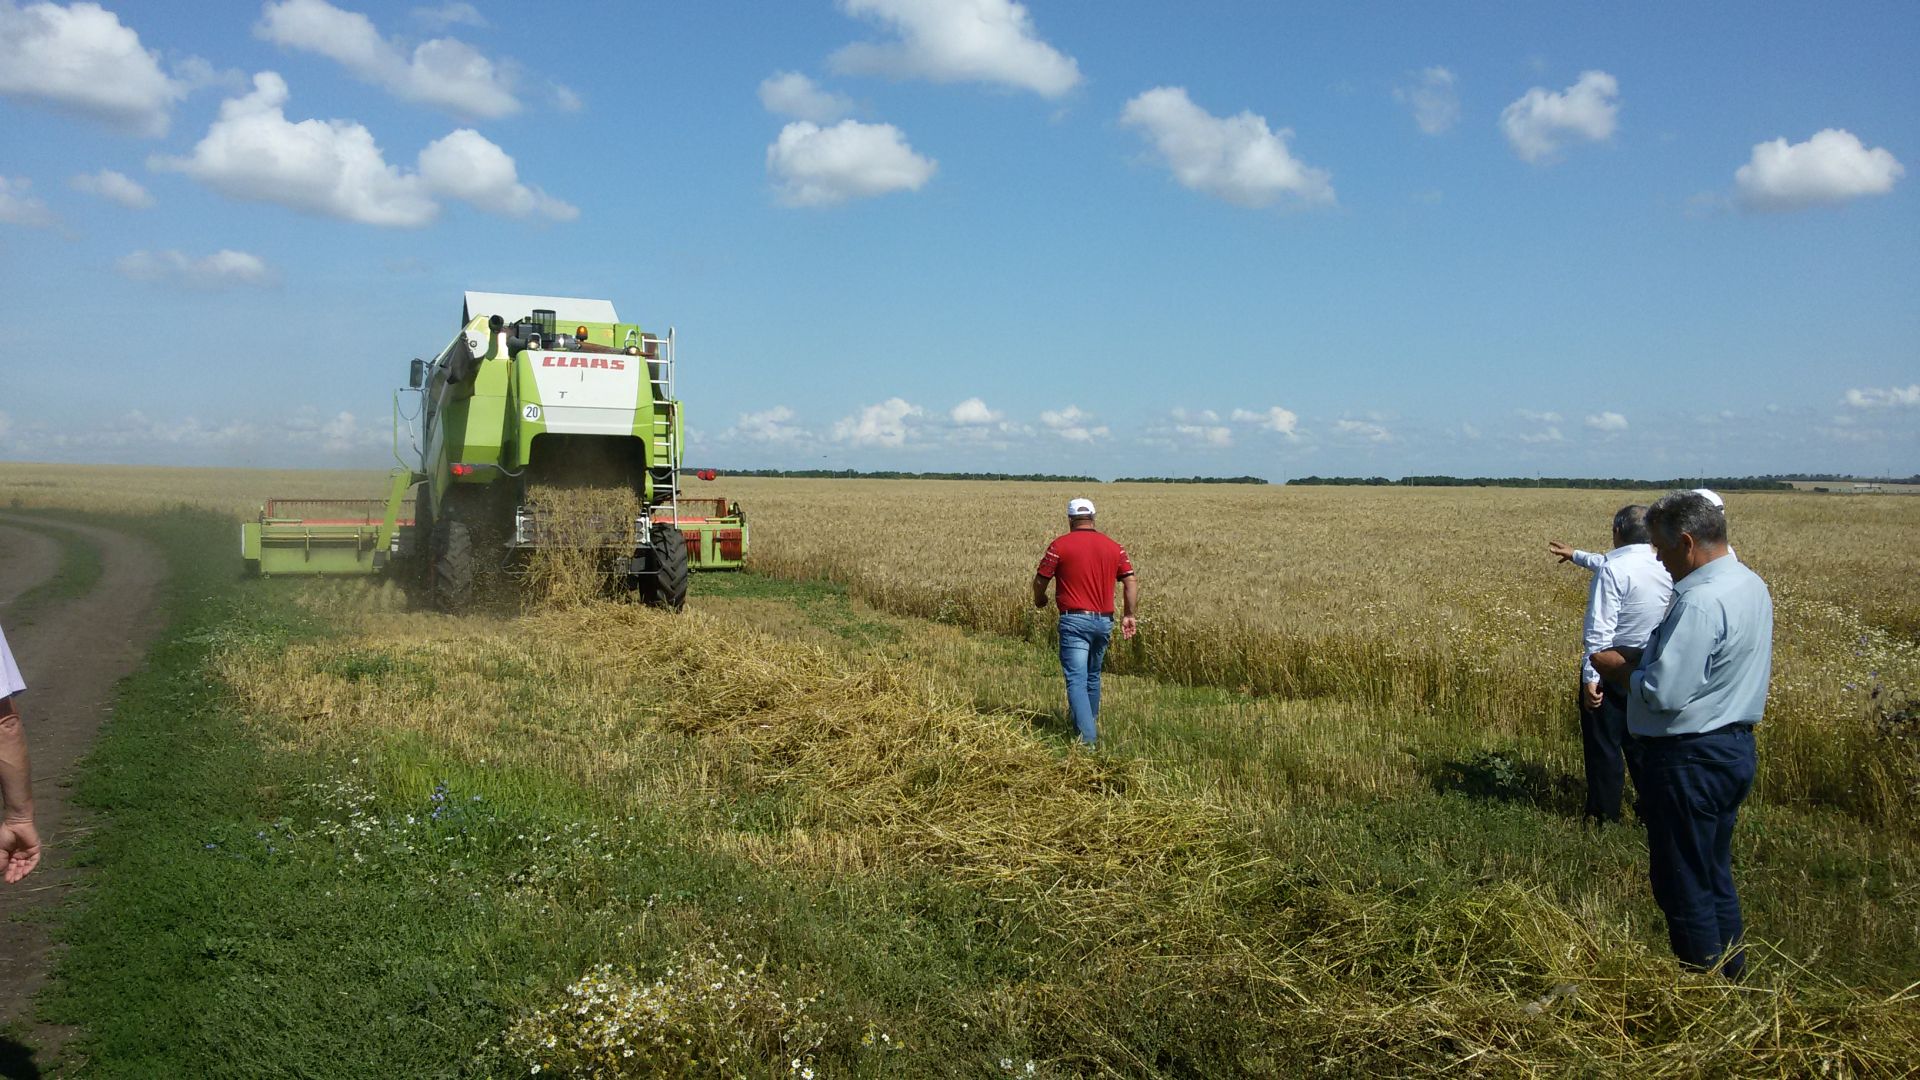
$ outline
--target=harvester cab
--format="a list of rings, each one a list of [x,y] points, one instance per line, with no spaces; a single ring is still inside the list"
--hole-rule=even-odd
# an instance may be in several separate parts
[[[490,579],[524,570],[532,553],[544,548],[590,549],[604,572],[651,604],[678,609],[684,603],[690,569],[738,569],[746,555],[747,525],[737,505],[714,499],[682,500],[680,467],[684,449],[684,413],[675,391],[675,334],[656,335],[621,320],[608,300],[467,292],[458,333],[431,361],[414,360],[408,384],[421,395],[419,464],[395,470],[385,504],[328,504],[329,517],[300,517],[287,499],[268,502],[257,521],[243,525],[243,556],[262,573],[400,573],[448,612],[470,607]]]

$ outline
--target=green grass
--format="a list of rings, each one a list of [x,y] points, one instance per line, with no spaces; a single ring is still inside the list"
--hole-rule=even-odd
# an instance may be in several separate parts
[[[77,516],[54,511],[18,512],[9,524],[43,535],[59,545],[59,559],[54,573],[47,579],[16,596],[8,608],[9,623],[19,627],[30,626],[45,608],[55,603],[85,595],[99,580],[104,567],[98,549],[82,535],[58,526],[60,520],[85,520]]]
[[[125,686],[79,792],[105,819],[82,860],[98,872],[88,903],[65,929],[69,948],[42,1005],[47,1019],[81,1027],[66,1064],[88,1076],[207,1076],[424,1077],[518,1073],[499,1047],[502,1030],[593,964],[612,957],[650,971],[696,943],[721,940],[800,978],[834,1020],[819,1059],[836,1075],[976,1075],[987,1058],[1023,1052],[1015,1033],[971,1035],[953,1001],[1030,972],[1034,931],[977,896],[937,880],[833,881],[792,878],[694,851],[689,820],[638,819],[599,796],[538,772],[470,766],[403,738],[333,757],[281,751],[241,720],[207,672],[212,650],[241,644],[269,648],[329,632],[292,605],[284,585],[236,582],[224,558],[227,522],[193,514],[139,523],[169,556],[168,626],[144,670]],[[893,1052],[859,1044],[868,1027],[889,1033]],[[363,658],[364,675],[389,669]]]

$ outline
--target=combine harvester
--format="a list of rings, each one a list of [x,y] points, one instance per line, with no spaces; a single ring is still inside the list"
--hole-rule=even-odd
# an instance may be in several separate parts
[[[685,431],[675,388],[674,333],[659,338],[621,320],[608,300],[467,292],[459,333],[433,361],[413,360],[408,389],[420,393],[424,443],[418,469],[402,463],[391,475],[388,497],[383,500],[268,500],[257,521],[242,524],[242,558],[258,574],[393,574],[430,595],[435,607],[453,613],[470,608],[488,578],[521,573],[534,549],[563,545],[596,549],[604,571],[647,603],[678,610],[684,604],[690,569],[737,569],[744,559],[749,531],[738,503],[680,497],[680,470]],[[634,522],[592,520],[584,542],[578,528],[556,530],[528,492],[573,487],[634,494],[641,511]],[[400,409],[395,409],[395,457],[399,460]]]

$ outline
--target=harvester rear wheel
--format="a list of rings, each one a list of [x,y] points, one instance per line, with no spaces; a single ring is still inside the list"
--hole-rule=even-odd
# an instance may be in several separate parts
[[[462,613],[473,603],[476,563],[471,533],[466,523],[444,517],[433,525],[431,558],[432,594],[435,607],[444,613],[455,614]]]
[[[678,612],[683,609],[688,589],[689,565],[685,535],[676,526],[656,525],[650,529],[649,538],[652,552],[649,569],[641,575],[638,584],[641,598],[645,603]]]

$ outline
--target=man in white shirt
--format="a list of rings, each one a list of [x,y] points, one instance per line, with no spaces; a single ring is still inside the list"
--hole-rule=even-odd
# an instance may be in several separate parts
[[[1598,823],[1619,822],[1626,772],[1634,771],[1636,791],[1642,789],[1626,720],[1625,692],[1603,683],[1589,659],[1594,653],[1618,647],[1643,648],[1664,615],[1673,593],[1673,580],[1652,549],[1646,522],[1647,506],[1630,504],[1616,512],[1612,524],[1613,549],[1599,557],[1590,588],[1582,632],[1582,672],[1579,702],[1587,791],[1583,816]]]
[[[4,636],[0,630],[0,803],[4,803],[4,816],[0,818],[0,868],[0,877],[9,884],[19,881],[34,869],[40,859],[41,845],[34,826],[29,762],[25,732],[13,702],[14,696],[26,689]]]
[[[1570,562],[1583,569],[1596,572],[1605,565],[1608,555],[1574,548],[1562,541],[1549,541],[1549,551],[1563,562]],[[1706,500],[1725,517],[1724,499],[1711,489],[1699,488],[1690,491]],[[1736,555],[1729,546],[1728,555]]]

